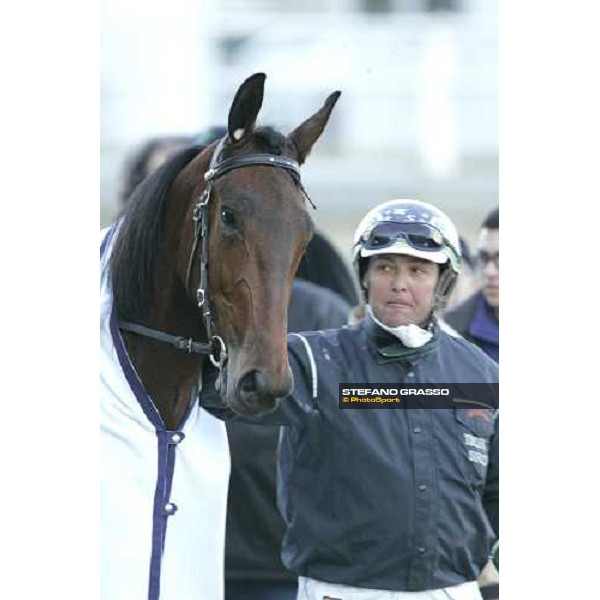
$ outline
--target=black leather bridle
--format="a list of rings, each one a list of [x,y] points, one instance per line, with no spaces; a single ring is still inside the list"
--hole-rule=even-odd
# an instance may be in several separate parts
[[[301,183],[299,165],[295,160],[277,155],[259,153],[225,159],[220,158],[228,138],[226,135],[218,143],[211,157],[209,167],[204,176],[207,185],[194,208],[193,214],[194,226],[194,238],[190,254],[186,276],[186,289],[190,290],[194,261],[200,242],[202,247],[198,263],[199,273],[199,286],[195,293],[198,307],[202,309],[202,316],[209,342],[205,343],[195,341],[191,338],[173,335],[129,322],[119,321],[119,329],[171,344],[177,349],[196,354],[208,354],[211,361],[220,370],[227,360],[227,347],[221,336],[213,335],[214,324],[208,292],[209,203],[215,180],[235,169],[254,166],[270,166],[287,170],[310,203],[315,208]]]

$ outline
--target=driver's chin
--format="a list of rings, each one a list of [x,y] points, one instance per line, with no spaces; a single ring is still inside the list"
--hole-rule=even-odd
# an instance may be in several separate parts
[[[376,316],[382,323],[388,327],[394,328],[415,323],[414,312],[410,307],[392,308],[387,307],[383,312],[382,317]]]
[[[373,308],[373,313],[377,319],[387,327],[394,328],[402,326],[415,325],[423,328],[429,321],[434,307],[428,312],[418,311],[411,307],[392,308],[388,307],[384,307],[382,311],[380,312]]]

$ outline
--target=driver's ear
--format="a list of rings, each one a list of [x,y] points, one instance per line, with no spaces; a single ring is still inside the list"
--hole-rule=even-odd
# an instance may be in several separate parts
[[[368,278],[369,269],[367,268],[362,278],[361,283],[361,287],[366,291],[368,291],[369,276]]]
[[[360,281],[361,288],[366,291],[368,290],[368,285],[370,268],[371,268],[372,259],[368,259],[366,264],[364,268],[364,271],[362,277]]]

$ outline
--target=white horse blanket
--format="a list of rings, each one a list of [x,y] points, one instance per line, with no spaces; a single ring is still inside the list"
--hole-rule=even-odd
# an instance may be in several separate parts
[[[181,427],[174,432],[166,429],[151,399],[146,392],[129,359],[116,323],[106,265],[116,229],[112,228],[101,233],[100,346],[101,493],[101,599],[107,600],[223,600],[223,574],[226,509],[230,462],[225,426],[192,401]]]

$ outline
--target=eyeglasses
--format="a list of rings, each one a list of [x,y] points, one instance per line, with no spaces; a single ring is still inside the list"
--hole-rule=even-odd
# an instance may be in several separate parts
[[[499,269],[499,253],[492,254],[485,251],[479,251],[477,255],[477,266],[482,269],[486,267],[490,262],[494,265],[496,269]]]
[[[376,226],[370,233],[363,243],[363,248],[367,250],[376,250],[393,246],[399,238],[403,238],[409,245],[415,249],[425,251],[438,251],[444,248],[444,239],[441,233],[435,228],[427,224],[415,223],[398,223],[388,222]]]

